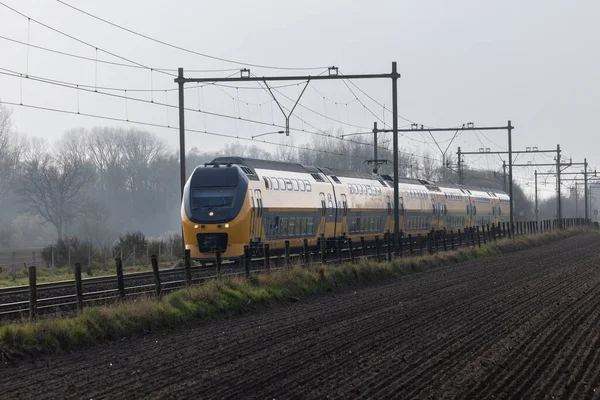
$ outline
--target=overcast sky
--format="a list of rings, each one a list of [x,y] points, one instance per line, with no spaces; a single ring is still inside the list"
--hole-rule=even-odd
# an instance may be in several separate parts
[[[598,133],[594,127],[600,104],[600,3],[596,1],[397,1],[249,1],[64,0],[91,13],[140,32],[203,53],[247,63],[284,67],[320,67],[334,65],[343,73],[388,73],[394,60],[402,76],[399,82],[399,114],[408,119],[432,127],[458,126],[471,121],[477,126],[505,125],[510,118],[514,126],[513,147],[517,150],[530,146],[554,150],[559,142],[565,155],[580,163],[585,156],[593,167],[600,165]],[[241,65],[214,60],[171,49],[130,34],[83,15],[54,0],[0,0],[20,12],[93,45],[89,47],[51,31],[0,5],[0,36],[95,59],[127,63],[105,53],[105,50],[154,69],[183,67],[187,70],[236,69]],[[126,89],[109,93],[177,105],[177,94],[173,77],[147,69],[113,66],[59,55],[0,39],[0,68],[81,85]],[[389,80],[353,82],[378,102],[373,102],[351,85],[355,95],[340,81],[312,82],[300,102],[325,117],[299,107],[291,121],[292,128],[311,130],[343,129],[347,134],[372,126],[376,116],[391,125],[391,115],[381,105],[391,108],[391,88]],[[177,109],[96,94],[0,75],[0,100],[177,127]],[[253,89],[212,87],[186,90],[186,106],[264,122],[264,126],[187,111],[186,124],[189,128],[248,138],[274,129],[268,123],[284,124],[283,116],[267,92],[252,84]],[[70,128],[102,125],[133,126],[124,123],[13,106],[14,122],[20,132],[53,140]],[[488,146],[492,151],[507,149],[505,132],[469,133],[461,134],[448,151],[455,154],[457,145],[470,152]],[[442,158],[431,137],[416,133],[400,139],[401,147]],[[223,146],[227,139],[188,131],[187,145],[213,150]],[[263,140],[300,145],[314,139],[313,135],[294,131],[288,139],[278,135],[264,135]],[[469,156],[467,164],[499,170],[502,162],[498,156]],[[255,75],[318,74],[324,70],[290,71],[249,67]],[[176,129],[146,127],[176,147],[178,142]],[[296,97],[302,87],[295,85],[275,93],[287,108],[292,104],[282,96]],[[552,162],[553,156],[519,157],[516,162]],[[235,72],[186,73],[186,76],[226,76]],[[523,179],[533,178],[533,168],[514,170]],[[135,92],[131,89],[161,89],[156,92]],[[442,134],[435,138],[446,142],[451,136]],[[553,182],[541,190],[554,191]]]

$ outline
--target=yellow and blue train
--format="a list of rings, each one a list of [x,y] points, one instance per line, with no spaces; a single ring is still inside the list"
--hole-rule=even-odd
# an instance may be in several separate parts
[[[389,176],[345,171],[298,164],[237,157],[220,157],[195,169],[185,185],[181,212],[185,245],[194,260],[214,260],[216,250],[220,251],[223,259],[235,260],[243,256],[245,244],[259,250],[263,244],[269,244],[272,254],[282,252],[287,240],[292,248],[301,248],[306,238],[310,248],[317,248],[320,238],[330,239],[349,238],[368,242],[394,231],[393,179]],[[450,183],[438,184],[411,178],[400,178],[399,183],[400,230],[406,235],[426,234],[431,231],[456,230],[469,227],[509,222],[509,196],[501,191],[455,185]]]

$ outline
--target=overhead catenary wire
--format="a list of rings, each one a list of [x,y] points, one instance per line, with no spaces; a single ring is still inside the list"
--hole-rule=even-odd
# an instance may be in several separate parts
[[[39,45],[28,43],[12,38],[6,36],[0,35],[0,39],[8,41],[40,50],[69,57],[103,64],[136,69],[148,69],[157,71],[172,72],[176,72],[177,68],[165,68],[155,67],[149,68],[145,66],[134,64],[128,64],[84,56],[73,53],[55,49]],[[226,72],[239,71],[239,68],[230,68],[226,69],[194,69],[186,70],[187,72],[202,73]]]
[[[3,104],[53,112],[73,115],[77,115],[106,120],[129,123],[153,127],[175,130],[179,130],[179,128],[175,126],[170,126],[147,122],[101,115],[55,108],[14,102],[12,101],[0,100],[0,104]],[[258,142],[283,147],[301,150],[354,158],[361,158],[358,156],[340,153],[289,144],[278,143],[265,140],[259,140],[241,136],[226,135],[227,134],[202,130],[186,128],[185,132],[200,133],[224,138]]]
[[[326,68],[326,66],[314,67],[288,67],[265,65],[238,61],[211,55],[186,48],[176,45],[167,42],[133,30],[124,26],[107,20],[96,15],[74,6],[61,0],[56,0],[60,3],[90,17],[129,33],[168,47],[203,57],[228,63],[267,69],[282,70],[316,70]]]
[[[166,107],[167,113],[166,112],[167,127],[171,127],[168,115],[168,108],[178,109],[179,106],[168,104],[165,90],[165,104],[154,100],[147,100],[127,95],[127,90],[123,90],[125,95],[104,92],[97,90],[93,90],[89,87],[86,88],[75,83],[48,79],[35,76],[25,76],[19,72],[4,68],[0,68],[0,75],[5,75],[17,78],[24,78],[39,82],[87,92],[112,97],[119,98],[125,100],[127,119],[128,115],[127,102],[128,100]],[[241,121],[281,128],[285,128],[285,126],[261,121],[253,120],[239,116],[222,114],[204,110],[189,108],[185,107],[184,110],[188,111],[201,113],[207,115],[230,119],[237,121]],[[345,139],[322,132],[318,132],[289,128],[291,130],[319,136],[330,137],[330,138],[343,141]],[[372,146],[372,144],[353,140],[352,142],[361,145]],[[305,123],[314,129],[319,129],[306,122]],[[386,148],[381,147],[382,150],[386,150]]]
[[[376,104],[386,110],[390,113],[393,111],[387,108],[381,103],[376,100],[362,89],[355,83],[351,80],[349,80],[350,84],[353,86],[364,95]],[[398,118],[410,123],[415,124],[417,123],[398,114]],[[344,75],[340,70],[339,72],[340,75]],[[425,126],[428,127],[430,126]]]
[[[0,5],[27,19],[54,32],[66,37],[77,42],[85,45],[89,47],[130,63],[148,69],[154,69],[150,67],[132,60],[126,57],[117,54],[113,52],[109,51],[78,38],[72,35],[50,26],[21,12],[10,6],[0,1]],[[165,71],[156,70],[159,72],[176,78],[176,75]]]

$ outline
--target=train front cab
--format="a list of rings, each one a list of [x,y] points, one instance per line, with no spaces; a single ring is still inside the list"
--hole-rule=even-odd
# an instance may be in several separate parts
[[[214,261],[216,250],[220,251],[223,260],[235,260],[243,256],[243,246],[248,243],[248,234],[250,227],[251,204],[248,192],[248,179],[246,175],[238,166],[229,164],[225,165],[217,164],[197,167],[193,172],[185,185],[181,213],[185,247],[190,251],[192,259],[203,261]]]

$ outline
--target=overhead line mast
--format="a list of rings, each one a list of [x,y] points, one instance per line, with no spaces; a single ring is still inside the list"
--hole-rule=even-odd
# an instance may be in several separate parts
[[[337,67],[328,67],[329,74],[325,75],[269,76],[251,76],[248,69],[241,70],[240,77],[214,78],[185,78],[183,68],[178,68],[178,75],[174,82],[178,83],[180,95],[180,111],[179,115],[180,121],[180,159],[182,196],[185,183],[185,139],[181,137],[185,136],[184,121],[185,116],[184,109],[183,93],[185,83],[222,82],[262,82],[266,84],[270,81],[301,81],[334,80],[375,79],[392,79],[393,123],[393,128],[391,131],[394,135],[393,141],[394,163],[394,233],[397,238],[399,231],[399,204],[398,175],[398,125],[397,120],[398,116],[397,87],[397,82],[401,75],[397,71],[397,63],[392,61],[392,69],[391,73],[381,74],[359,74],[343,75],[339,74]],[[291,114],[285,118],[288,120],[286,132],[289,134],[289,119]]]

